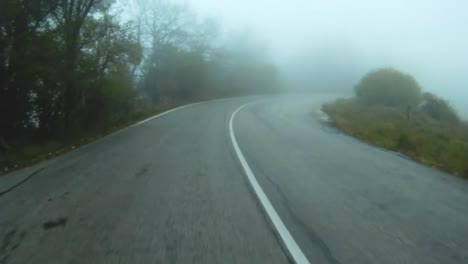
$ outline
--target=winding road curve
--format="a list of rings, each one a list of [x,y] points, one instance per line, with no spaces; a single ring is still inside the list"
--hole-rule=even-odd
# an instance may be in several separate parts
[[[143,122],[62,156],[6,176],[23,183],[0,195],[0,264],[21,263],[329,263],[335,264],[396,263],[468,263],[468,182],[416,163],[400,155],[368,145],[343,134],[324,123],[318,110],[321,104],[333,97],[321,95],[286,95],[267,97],[248,97],[210,101],[187,106]]]

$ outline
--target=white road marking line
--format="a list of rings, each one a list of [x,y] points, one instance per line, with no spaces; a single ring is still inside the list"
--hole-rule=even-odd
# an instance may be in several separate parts
[[[214,99],[202,101],[197,102],[185,105],[180,106],[176,108],[172,109],[166,111],[138,122],[123,129],[125,129],[130,128],[141,124],[149,121],[153,119],[157,118],[174,111],[193,106],[199,104],[203,103],[216,101],[219,102],[228,100],[233,99],[228,97],[229,98]]]
[[[272,222],[295,263],[300,264],[310,264],[308,260],[290,233],[277,213],[268,198],[259,184],[255,176],[242,153],[237,142],[234,132],[233,127],[233,121],[237,113],[242,109],[249,104],[244,104],[237,109],[231,116],[229,123],[229,127],[231,140],[235,151],[247,177],[258,198],[267,214]]]
[[[184,105],[180,106],[155,115],[143,120],[123,128],[113,132],[98,139],[97,140],[79,147],[74,150],[96,143],[100,141],[108,138],[112,136],[114,136],[131,128],[142,124],[147,122],[151,120],[162,116],[174,111],[189,107],[202,103],[203,102],[197,102],[192,104]]]
[[[141,124],[149,121],[156,118],[160,117],[169,113],[175,111],[192,106],[193,106],[200,103],[201,102],[196,102],[198,103],[194,103],[177,107],[178,108],[171,109],[148,118],[138,122],[126,128],[130,128]]]

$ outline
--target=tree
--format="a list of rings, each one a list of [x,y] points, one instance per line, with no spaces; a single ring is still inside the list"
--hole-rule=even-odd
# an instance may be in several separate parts
[[[172,89],[173,85],[169,79],[173,78],[167,67],[176,49],[174,46],[182,41],[185,27],[183,16],[184,10],[182,6],[160,1],[153,2],[138,0],[139,7],[139,11],[137,23],[139,34],[143,36],[143,44],[146,48],[147,52],[142,71],[142,79],[140,83],[141,87],[152,100],[154,104],[158,102],[163,98],[163,89]]]
[[[75,119],[75,114],[77,109],[77,105],[79,101],[80,93],[77,83],[77,77],[76,75],[78,63],[84,45],[82,32],[84,24],[97,13],[104,10],[108,10],[113,2],[112,0],[60,0],[59,4],[54,16],[64,44],[63,56],[64,64],[63,70],[64,82],[63,104],[64,120],[64,125],[66,130],[71,130]]]
[[[31,124],[32,100],[32,92],[40,81],[37,72],[42,66],[41,55],[41,44],[46,43],[44,36],[45,31],[49,22],[48,17],[57,7],[58,1],[50,0],[26,0],[20,1],[9,0],[0,2],[0,137],[9,140],[21,133]]]
[[[266,44],[264,40],[260,39],[249,30],[242,30],[244,31],[235,32],[225,41],[226,43],[221,56],[219,56],[219,66],[218,74],[222,76],[220,85],[226,87],[226,92],[231,96],[251,94],[273,93],[279,91],[281,85],[280,80],[279,71],[273,63]]]
[[[419,85],[412,76],[390,68],[385,68],[372,71],[365,75],[356,86],[355,90],[357,98],[369,104],[376,104],[386,106],[398,107],[399,106],[408,107],[413,107],[417,106],[421,99],[421,89]]]
[[[84,42],[82,55],[79,62],[80,68],[78,72],[82,80],[82,89],[79,112],[82,124],[86,127],[94,126],[116,120],[130,111],[131,101],[133,99],[134,75],[134,71],[135,65],[139,65],[142,58],[142,50],[137,38],[133,32],[130,24],[119,25],[117,18],[107,13],[104,13],[100,18],[91,19],[84,25],[83,32],[88,36],[86,42]]]

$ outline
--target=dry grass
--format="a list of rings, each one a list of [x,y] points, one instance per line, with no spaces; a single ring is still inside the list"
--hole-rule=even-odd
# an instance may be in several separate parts
[[[458,176],[468,178],[468,126],[466,122],[459,124],[454,124],[438,122],[426,117],[423,113],[414,110],[408,120],[405,110],[399,109],[365,105],[353,99],[341,99],[334,102],[323,105],[323,111],[327,113],[337,128],[357,138],[382,147],[403,153],[417,161],[433,167],[441,169]]]

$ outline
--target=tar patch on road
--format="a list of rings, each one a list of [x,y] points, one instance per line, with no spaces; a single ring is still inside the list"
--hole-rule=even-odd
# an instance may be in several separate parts
[[[71,193],[67,191],[65,192],[64,193],[60,195],[55,197],[51,197],[46,200],[49,202],[51,202],[57,199],[67,199],[69,194]]]
[[[50,229],[58,227],[65,227],[68,220],[67,218],[63,217],[57,219],[56,220],[48,221],[43,224],[43,229],[47,230]]]
[[[142,176],[149,170],[150,164],[148,164],[144,165],[136,174],[135,172],[135,177],[138,178]]]

